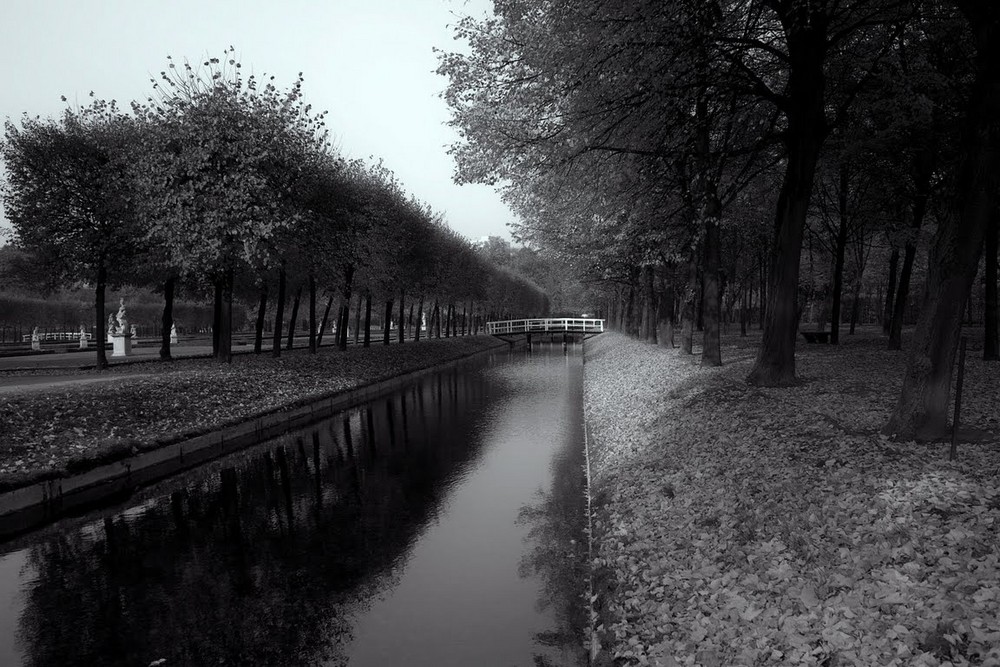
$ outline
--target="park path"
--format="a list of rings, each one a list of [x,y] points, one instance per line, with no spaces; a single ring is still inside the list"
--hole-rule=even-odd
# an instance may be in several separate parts
[[[92,368],[96,365],[96,349],[68,352],[0,357],[0,395],[7,395],[30,391],[38,391],[57,387],[108,381],[123,377],[114,373],[114,368],[129,364],[158,359],[159,346],[151,341],[147,344],[133,347],[131,355],[125,359],[108,357],[109,371],[99,373]],[[198,357],[210,357],[212,353],[211,343],[202,339],[196,341],[182,342],[171,347],[171,352],[174,359]],[[249,353],[253,350],[250,344],[234,344],[233,354]],[[308,337],[296,336],[295,348],[300,349],[307,346]],[[144,374],[129,373],[128,377],[147,377],[157,373],[152,371]],[[349,345],[354,345],[353,339],[348,340]],[[264,353],[271,352],[268,345]],[[330,347],[328,341],[323,347]],[[380,340],[372,344],[381,344]]]
[[[115,372],[115,368],[137,362],[154,360],[158,357],[158,347],[151,346],[133,348],[133,355],[124,359],[112,359],[109,355],[110,371],[86,373],[82,370],[96,365],[96,350],[33,355],[12,356],[0,358],[0,396],[32,392],[84,384],[101,383],[120,379],[124,376]],[[211,355],[211,345],[179,345],[172,348],[173,358],[186,358]],[[148,377],[156,373],[129,373],[127,377]],[[45,374],[35,374],[40,370]]]
[[[124,377],[132,378],[149,377],[154,373],[143,373],[141,374],[129,374],[125,376],[112,374],[99,376],[81,375],[46,375],[24,376],[0,376],[0,396],[5,395],[26,393],[34,391],[42,391],[54,388],[61,388],[76,385],[101,383],[118,380]]]
[[[0,357],[0,371],[39,370],[61,369],[74,370],[95,366],[96,362],[96,349],[86,351]],[[135,347],[129,357],[122,359],[112,358],[109,353],[108,360],[111,366],[149,360],[157,358],[159,351],[157,346]],[[211,345],[178,345],[171,348],[173,358],[181,358],[211,354]]]

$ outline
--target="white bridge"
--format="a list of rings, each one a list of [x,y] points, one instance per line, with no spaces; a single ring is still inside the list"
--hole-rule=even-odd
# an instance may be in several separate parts
[[[510,335],[545,333],[562,334],[566,333],[583,334],[585,338],[604,332],[604,319],[576,318],[536,318],[534,319],[527,319],[487,322],[486,329],[488,334],[500,337]]]

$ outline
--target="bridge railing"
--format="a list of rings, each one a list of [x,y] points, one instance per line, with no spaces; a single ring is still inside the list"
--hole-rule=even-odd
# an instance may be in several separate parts
[[[494,335],[553,332],[558,333],[600,333],[604,331],[604,319],[576,318],[536,318],[527,319],[487,322],[487,334]]]

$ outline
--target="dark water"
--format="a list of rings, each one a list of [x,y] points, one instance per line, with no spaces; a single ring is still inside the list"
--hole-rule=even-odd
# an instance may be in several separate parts
[[[0,665],[186,665],[573,665],[582,664],[583,496],[581,409],[582,371],[579,349],[536,348],[533,354],[506,351],[441,372],[395,394],[143,491],[123,507],[70,520],[0,547]]]

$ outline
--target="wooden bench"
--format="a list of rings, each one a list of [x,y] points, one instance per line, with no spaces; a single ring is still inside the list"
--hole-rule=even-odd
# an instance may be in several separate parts
[[[830,332],[826,331],[801,331],[802,336],[804,337],[807,343],[814,344],[829,344]]]

